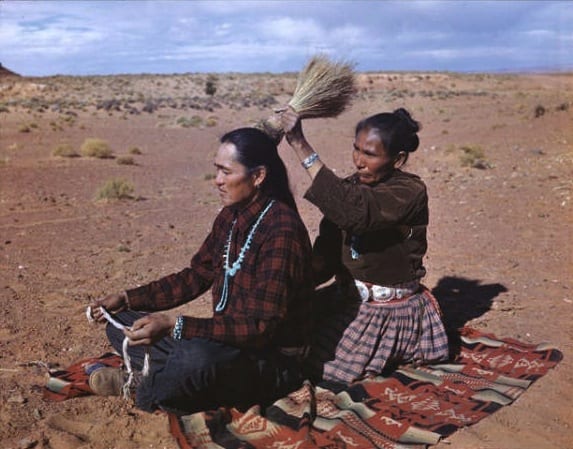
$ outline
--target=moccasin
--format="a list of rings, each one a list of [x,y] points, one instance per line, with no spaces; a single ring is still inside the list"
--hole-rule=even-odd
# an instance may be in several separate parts
[[[122,389],[126,379],[124,371],[118,368],[106,367],[99,368],[92,372],[89,377],[89,385],[95,395],[104,396],[120,396],[122,393]]]

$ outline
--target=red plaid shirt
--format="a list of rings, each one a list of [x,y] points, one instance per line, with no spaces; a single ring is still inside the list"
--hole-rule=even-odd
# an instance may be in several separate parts
[[[283,203],[275,201],[258,226],[239,270],[234,277],[229,277],[229,292],[226,308],[220,312],[215,312],[215,305],[220,301],[224,279],[224,252],[233,220],[237,219],[233,229],[230,249],[229,266],[236,260],[251,228],[269,201],[269,197],[261,197],[242,210],[225,207],[215,219],[211,232],[193,258],[189,267],[143,286],[127,291],[129,308],[135,310],[157,311],[169,309],[191,301],[212,287],[213,305],[213,315],[210,319],[185,316],[182,334],[184,338],[203,337],[242,347],[298,346],[306,344],[309,332],[310,310],[313,288],[311,262],[311,246],[307,231],[298,214]]]

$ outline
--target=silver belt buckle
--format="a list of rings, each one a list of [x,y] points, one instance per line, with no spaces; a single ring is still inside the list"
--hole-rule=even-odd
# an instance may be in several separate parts
[[[388,302],[396,297],[396,289],[394,288],[375,285],[371,287],[372,297],[373,300],[379,302]]]
[[[376,302],[386,303],[391,301],[394,299],[402,299],[411,295],[415,292],[416,288],[398,288],[375,285],[369,288],[365,283],[359,280],[355,280],[355,285],[362,302],[367,302],[371,299]]]
[[[355,280],[355,285],[359,294],[360,298],[362,302],[366,302],[369,300],[370,296],[370,290],[363,282],[359,280]]]
[[[355,284],[361,300],[363,302],[367,302],[371,299],[377,302],[388,302],[395,298],[397,289],[389,287],[374,285],[371,288],[367,287],[365,283],[359,280],[355,280]]]

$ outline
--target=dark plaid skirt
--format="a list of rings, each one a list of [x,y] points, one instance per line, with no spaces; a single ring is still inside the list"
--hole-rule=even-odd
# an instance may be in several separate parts
[[[437,302],[428,289],[422,286],[419,292],[407,298],[386,303],[380,303],[353,301],[344,301],[344,306],[329,312],[320,312],[308,361],[311,376],[316,379],[346,383],[350,383],[370,375],[381,375],[392,366],[409,363],[420,364],[443,361],[448,358],[448,341]],[[337,298],[330,298],[333,302],[337,302]],[[335,290],[329,291],[336,296]],[[324,298],[327,304],[329,298]]]

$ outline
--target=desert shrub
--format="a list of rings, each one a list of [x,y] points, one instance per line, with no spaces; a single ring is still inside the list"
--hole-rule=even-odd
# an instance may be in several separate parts
[[[205,85],[205,93],[208,95],[213,96],[216,92],[217,88],[216,84],[217,78],[211,75],[207,78]]]
[[[217,118],[213,116],[209,116],[205,122],[205,126],[210,127],[216,126],[218,122],[217,123]]]
[[[129,153],[133,155],[141,155],[142,153],[142,151],[137,147],[132,147],[129,149]]]
[[[62,121],[67,123],[70,125],[71,125],[75,124],[76,118],[75,116],[71,115],[66,115],[61,119]]]
[[[87,138],[81,146],[80,150],[82,154],[88,157],[103,158],[112,158],[113,154],[111,149],[106,141],[102,139],[94,138]]]
[[[112,200],[131,199],[133,198],[134,188],[132,184],[122,179],[111,179],[106,182],[96,193],[96,200]]]
[[[49,125],[53,131],[60,131],[64,129],[55,121],[50,121]]]
[[[197,115],[193,115],[192,117],[179,117],[176,122],[179,126],[186,128],[191,127],[197,127],[201,125],[203,121],[201,117]]]
[[[537,105],[534,111],[534,114],[535,118],[538,118],[544,115],[546,111],[545,107],[541,105]]]
[[[462,166],[483,169],[487,168],[491,168],[491,164],[485,160],[485,155],[484,150],[478,145],[467,145],[460,148],[462,152],[460,159]]]
[[[80,157],[80,155],[70,144],[66,143],[57,146],[53,149],[52,154],[53,156],[60,157],[68,157],[66,158]]]
[[[117,158],[117,163],[120,165],[134,165],[135,163],[135,161],[133,157],[129,156],[121,156]]]
[[[145,104],[142,108],[142,111],[145,112],[150,113],[150,114],[154,112],[158,109],[158,104],[151,100],[147,100]]]
[[[20,126],[18,130],[22,133],[27,133],[31,132],[31,128],[28,124],[24,124]]]

